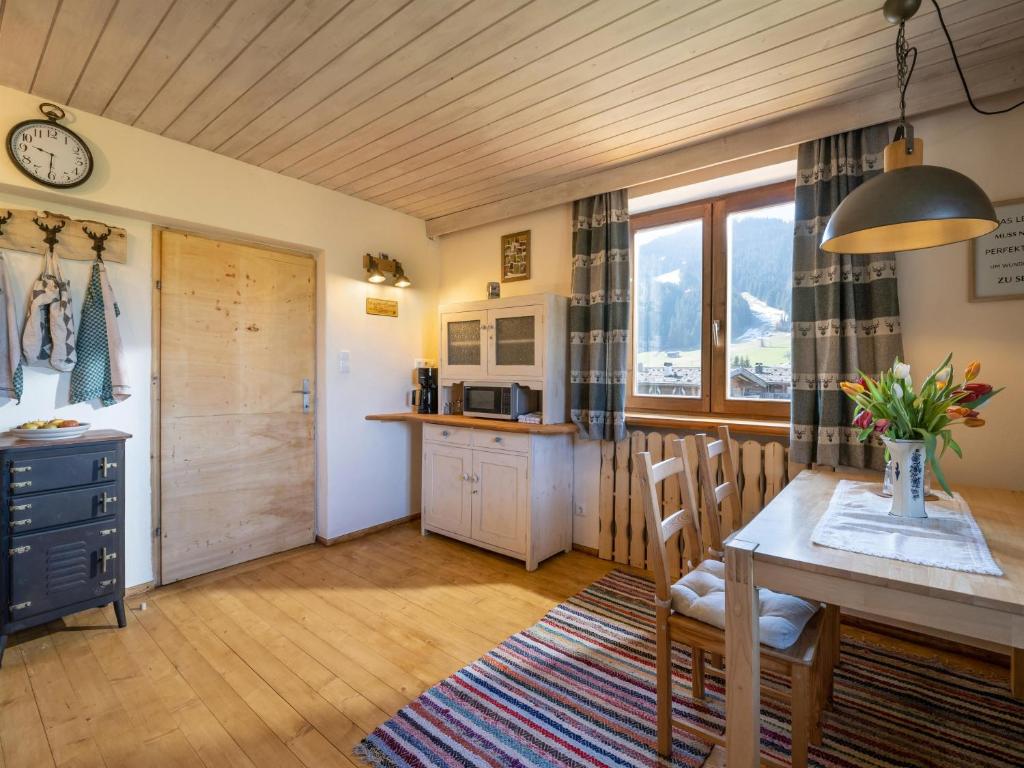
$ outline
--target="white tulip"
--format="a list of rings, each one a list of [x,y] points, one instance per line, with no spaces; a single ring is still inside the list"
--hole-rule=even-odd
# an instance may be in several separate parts
[[[893,374],[899,379],[908,379],[910,376],[911,368],[909,364],[900,362],[896,362],[893,366]]]
[[[950,366],[938,372],[935,376],[935,380],[944,383],[948,381],[951,375],[952,370]]]
[[[904,392],[902,387],[897,381],[893,385],[893,391],[897,398],[902,400],[904,396]]]

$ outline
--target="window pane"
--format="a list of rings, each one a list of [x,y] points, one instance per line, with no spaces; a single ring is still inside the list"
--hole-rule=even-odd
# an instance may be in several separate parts
[[[791,386],[791,287],[794,222],[794,206],[792,202],[731,213],[727,217],[728,285],[728,324],[727,355],[728,367],[727,396],[732,399],[789,401]]]
[[[500,366],[504,365],[531,366],[535,364],[535,319],[533,315],[499,318],[495,322],[496,357],[495,364]]]
[[[453,365],[480,365],[481,347],[480,320],[469,320],[467,321],[455,321],[447,323],[448,364]]]
[[[634,394],[664,397],[696,398],[701,396],[703,221],[698,219],[636,231],[634,240],[635,268],[635,349]]]

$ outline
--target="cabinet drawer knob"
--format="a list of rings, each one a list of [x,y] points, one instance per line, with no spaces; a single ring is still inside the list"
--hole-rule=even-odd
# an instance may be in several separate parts
[[[503,442],[503,438],[501,436],[497,436],[495,437],[494,438],[494,442],[499,444]]]
[[[450,436],[450,434],[448,430],[443,430],[441,434],[442,434],[442,437],[446,437],[446,438]]]

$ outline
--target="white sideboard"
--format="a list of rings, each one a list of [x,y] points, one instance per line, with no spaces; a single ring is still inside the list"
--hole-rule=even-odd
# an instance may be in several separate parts
[[[523,433],[425,423],[423,429],[422,515],[421,524],[423,533],[434,532],[476,545],[525,561],[527,570],[535,570],[542,560],[572,548],[572,436],[568,434]]]

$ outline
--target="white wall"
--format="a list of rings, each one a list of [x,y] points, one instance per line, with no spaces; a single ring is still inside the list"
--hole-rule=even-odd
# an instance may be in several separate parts
[[[1009,388],[985,407],[989,425],[981,430],[960,429],[957,438],[966,452],[963,462],[951,454],[942,464],[952,482],[1024,489],[1024,451],[1017,447],[1024,430],[1024,301],[973,303],[967,301],[967,244],[961,244],[927,251],[900,254],[897,260],[905,347],[908,359],[922,370],[934,366],[951,350],[959,365],[977,357],[983,361],[983,380]],[[503,295],[549,291],[569,293],[571,260],[571,206],[565,205],[441,237],[441,303],[482,298],[486,281],[498,279],[498,246],[500,235],[526,229],[532,230],[533,280],[503,285]],[[945,165],[971,176],[995,201],[1024,197],[1024,153],[1020,149],[1020,138],[1024,133],[1024,109],[1002,116],[981,117],[964,107],[914,121],[917,135],[924,138],[927,163]],[[578,440],[574,472],[576,507],[583,506],[584,514],[575,518],[574,539],[577,544],[596,546],[599,454],[596,446]]]
[[[138,308],[122,320],[122,331],[143,349],[150,329],[148,287],[150,254],[145,222],[305,250],[318,256],[319,361],[317,426],[318,444],[318,532],[328,538],[409,514],[417,505],[413,486],[395,479],[410,477],[412,445],[406,428],[363,421],[365,414],[402,409],[415,357],[437,357],[436,313],[439,272],[437,245],[425,238],[423,221],[86,113],[69,110],[69,125],[90,143],[96,160],[95,174],[84,186],[65,192],[47,191],[27,179],[8,162],[0,162],[0,199],[80,214],[130,228],[129,263],[124,269],[112,266],[112,281],[121,301],[128,300],[129,286],[139,287]],[[132,362],[136,394],[117,416],[109,412],[117,427],[133,433],[132,494],[149,496],[148,427],[150,421],[147,350]],[[142,547],[140,531],[149,531],[149,506],[130,498],[132,545],[127,554],[128,584],[149,580],[151,572],[149,541]],[[383,251],[401,260],[415,285],[405,290],[365,283],[361,253]],[[0,87],[0,127],[37,115],[38,98]],[[363,303],[368,295],[400,299],[398,319],[365,316]],[[26,406],[0,408],[0,429],[31,416]],[[351,351],[352,374],[339,373],[338,352]],[[71,415],[72,409],[59,408],[58,415]],[[56,395],[40,394],[47,403]]]
[[[1024,301],[968,302],[969,242],[944,247],[900,254],[897,259],[901,316],[906,358],[922,372],[938,364],[951,351],[959,368],[974,358],[982,361],[982,380],[1008,389],[983,407],[987,425],[981,429],[958,429],[955,437],[965,451],[963,461],[948,453],[942,468],[951,482],[1024,490],[1024,449],[1020,446],[1024,428]],[[1002,116],[979,116],[968,108],[961,108],[914,121],[915,133],[925,141],[925,163],[945,166],[964,173],[980,185],[993,201],[1024,198],[1024,152],[1020,141],[1024,133],[1024,108]]]

